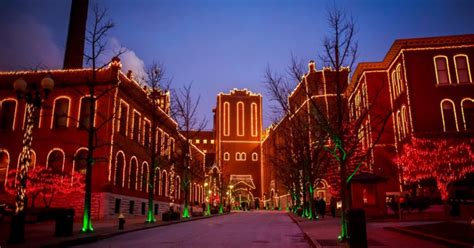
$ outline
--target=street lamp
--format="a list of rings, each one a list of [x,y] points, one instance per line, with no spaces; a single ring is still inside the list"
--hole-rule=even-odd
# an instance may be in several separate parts
[[[209,185],[206,181],[204,184],[205,189],[204,187],[204,189],[206,193],[206,197],[205,202],[206,200],[206,206],[205,215],[208,216],[210,215],[210,204],[209,200],[210,202],[208,191],[206,191],[206,190]]]
[[[17,79],[13,84],[14,90],[16,91],[18,100],[24,99],[26,102],[26,123],[23,140],[23,147],[20,156],[19,171],[15,180],[19,182],[16,186],[16,205],[15,214],[12,219],[11,232],[9,240],[10,243],[20,243],[24,241],[25,208],[27,203],[27,178],[28,170],[31,160],[32,133],[34,125],[34,119],[35,113],[41,106],[43,99],[46,99],[54,86],[54,80],[48,75],[42,79],[40,84],[43,91],[42,93],[35,83],[31,84],[29,89],[27,82],[21,78]]]

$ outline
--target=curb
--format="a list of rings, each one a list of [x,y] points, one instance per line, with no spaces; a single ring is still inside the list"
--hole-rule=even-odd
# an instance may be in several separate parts
[[[44,245],[40,247],[51,248],[82,245],[83,244],[91,243],[116,236],[133,232],[145,230],[153,228],[160,227],[189,222],[210,218],[221,216],[229,215],[233,213],[223,213],[225,214],[217,215],[205,216],[183,220],[173,221],[146,226],[140,227],[134,229],[124,230],[122,231],[109,233],[92,235],[90,236],[81,237],[74,239],[61,241],[56,243]]]
[[[287,212],[288,215],[292,220],[300,229],[304,235],[306,240],[308,240],[308,242],[311,246],[313,248],[322,248],[322,246],[316,241],[312,239],[311,238],[308,233],[304,231],[295,218],[291,212]]]
[[[412,230],[404,229],[406,228],[392,227],[384,227],[383,229],[399,233],[408,235],[429,241],[436,241],[450,246],[461,247],[470,247],[468,248],[474,247],[474,245],[458,241],[442,238],[441,237],[428,234]]]

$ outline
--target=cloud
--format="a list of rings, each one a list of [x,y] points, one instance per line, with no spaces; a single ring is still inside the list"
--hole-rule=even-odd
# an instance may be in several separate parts
[[[110,54],[109,58],[113,56],[115,52],[125,48],[126,52],[120,56],[120,58],[122,65],[122,71],[127,72],[128,70],[132,70],[135,79],[140,80],[146,76],[145,64],[143,60],[138,57],[134,51],[122,46],[118,39],[114,38],[111,38],[108,43]]]
[[[19,14],[8,20],[1,20],[1,30],[2,37],[0,40],[0,70],[16,70],[35,69],[37,66],[40,69],[46,69],[61,68],[63,60],[63,50],[58,47],[55,43],[51,32],[49,28],[42,24],[35,18],[21,14]]]

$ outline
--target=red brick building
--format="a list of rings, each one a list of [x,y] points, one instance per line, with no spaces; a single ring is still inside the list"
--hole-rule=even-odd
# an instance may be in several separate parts
[[[150,151],[155,148],[160,155],[154,191],[155,213],[161,213],[168,208],[170,202],[181,203],[184,195],[180,185],[181,181],[179,167],[175,166],[173,172],[172,165],[178,162],[183,155],[176,143],[184,139],[177,130],[177,124],[169,115],[170,93],[161,91],[159,108],[154,110],[148,98],[148,90],[137,83],[130,74],[126,75],[120,71],[120,60],[115,60],[108,67],[97,72],[96,89],[97,102],[94,123],[97,133],[98,146],[94,152],[93,178],[92,187],[93,192],[92,211],[93,218],[115,218],[118,212],[131,215],[144,215],[147,207],[147,181],[150,168]],[[87,82],[91,77],[92,69],[72,69],[66,70],[0,72],[0,138],[0,189],[5,197],[4,188],[7,184],[6,176],[9,171],[16,170],[22,146],[23,129],[25,121],[25,104],[23,100],[18,101],[12,86],[14,81],[20,78],[24,79],[29,85],[37,84],[48,74],[55,82],[55,87],[43,104],[37,115],[35,127],[33,131],[32,160],[33,166],[46,166],[66,175],[73,171],[84,172],[87,149],[87,133],[83,128],[90,115],[87,110],[89,105],[86,97],[88,93]],[[69,196],[59,197],[53,202],[53,206],[69,206],[76,208],[76,216],[82,215],[84,193],[75,193]],[[192,144],[192,158],[197,166],[204,166],[204,153]],[[151,120],[154,115],[159,121],[156,137],[151,137]],[[194,179],[196,184],[203,184],[204,169],[202,175]],[[156,139],[156,147],[151,147],[151,139]]]
[[[360,119],[362,124],[357,132],[362,150],[370,149],[369,155],[361,168],[364,178],[372,182],[362,183],[353,189],[352,199],[353,207],[364,207],[369,215],[379,215],[385,213],[385,193],[402,191],[401,169],[403,164],[394,164],[394,159],[401,153],[401,146],[413,137],[447,137],[463,140],[473,136],[474,124],[474,86],[472,75],[474,48],[474,35],[451,36],[396,40],[382,62],[360,63],[355,70],[344,94],[347,104],[349,119]],[[331,114],[331,96],[331,76],[332,70],[325,68],[319,72],[310,62],[308,72],[289,97],[292,109],[309,111],[309,106],[303,108],[309,97],[315,97],[319,107],[327,112],[329,119]],[[284,133],[289,120],[287,116],[277,124],[270,127],[267,136],[263,142],[264,166],[264,175],[269,175],[264,180],[264,190],[268,195],[274,190],[283,190],[275,175],[272,161],[266,157],[279,152],[274,150],[274,144],[286,142]],[[337,169],[328,169],[325,178],[315,186],[315,195],[328,199],[331,191],[326,189],[333,187],[337,192]],[[366,173],[388,179],[383,184]]]
[[[262,154],[261,150],[262,130],[262,96],[259,94],[255,94],[245,89],[235,89],[228,93],[220,93],[217,97],[217,102],[215,110],[214,126],[216,141],[216,161],[223,175],[223,182],[229,185],[233,185],[234,196],[238,196],[237,201],[248,201],[251,205],[257,197],[258,200],[263,195],[262,180],[263,175],[262,166]]]
[[[360,63],[354,72],[349,89],[353,90],[349,98],[352,109],[351,113],[355,114],[358,108],[373,105],[377,107],[370,110],[370,114],[367,119],[368,123],[372,123],[371,116],[377,116],[380,112],[390,110],[391,116],[380,141],[374,148],[370,163],[373,172],[389,178],[387,191],[397,191],[401,189],[401,170],[402,164],[394,164],[393,158],[400,154],[402,146],[413,137],[447,137],[461,140],[472,137],[474,128],[474,86],[472,76],[474,49],[474,35],[458,35],[451,36],[396,40],[382,62]],[[369,147],[374,135],[371,125],[367,125],[366,132],[368,143]]]

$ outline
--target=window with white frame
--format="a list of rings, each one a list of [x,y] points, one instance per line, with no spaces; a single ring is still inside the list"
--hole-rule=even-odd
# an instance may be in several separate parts
[[[223,155],[223,159],[226,161],[229,161],[230,159],[230,154],[227,152],[226,151]]]
[[[443,131],[446,132],[450,132],[459,131],[457,123],[457,120],[455,106],[453,101],[449,99],[443,99],[441,102],[441,113],[443,125]]]
[[[436,74],[437,82],[437,84],[450,84],[451,82],[449,72],[449,67],[448,60],[446,56],[440,56],[434,56]]]
[[[466,131],[473,131],[474,129],[474,99],[468,98],[466,98],[461,101],[462,112],[463,116],[464,128]]]
[[[237,105],[237,135],[239,136],[243,136],[244,134],[244,103],[242,102],[238,102]]]
[[[14,123],[16,112],[16,100],[5,100],[2,102],[0,102],[0,129],[5,130],[13,130],[14,128]]]
[[[224,102],[223,107],[223,130],[224,136],[229,136],[230,130],[230,106],[229,102]]]
[[[470,70],[469,65],[468,56],[464,54],[459,54],[461,55],[455,55],[454,58],[455,65],[456,71],[457,82],[460,83],[470,83],[472,82]]]
[[[252,161],[258,161],[258,155],[255,151],[253,154],[252,152]]]

